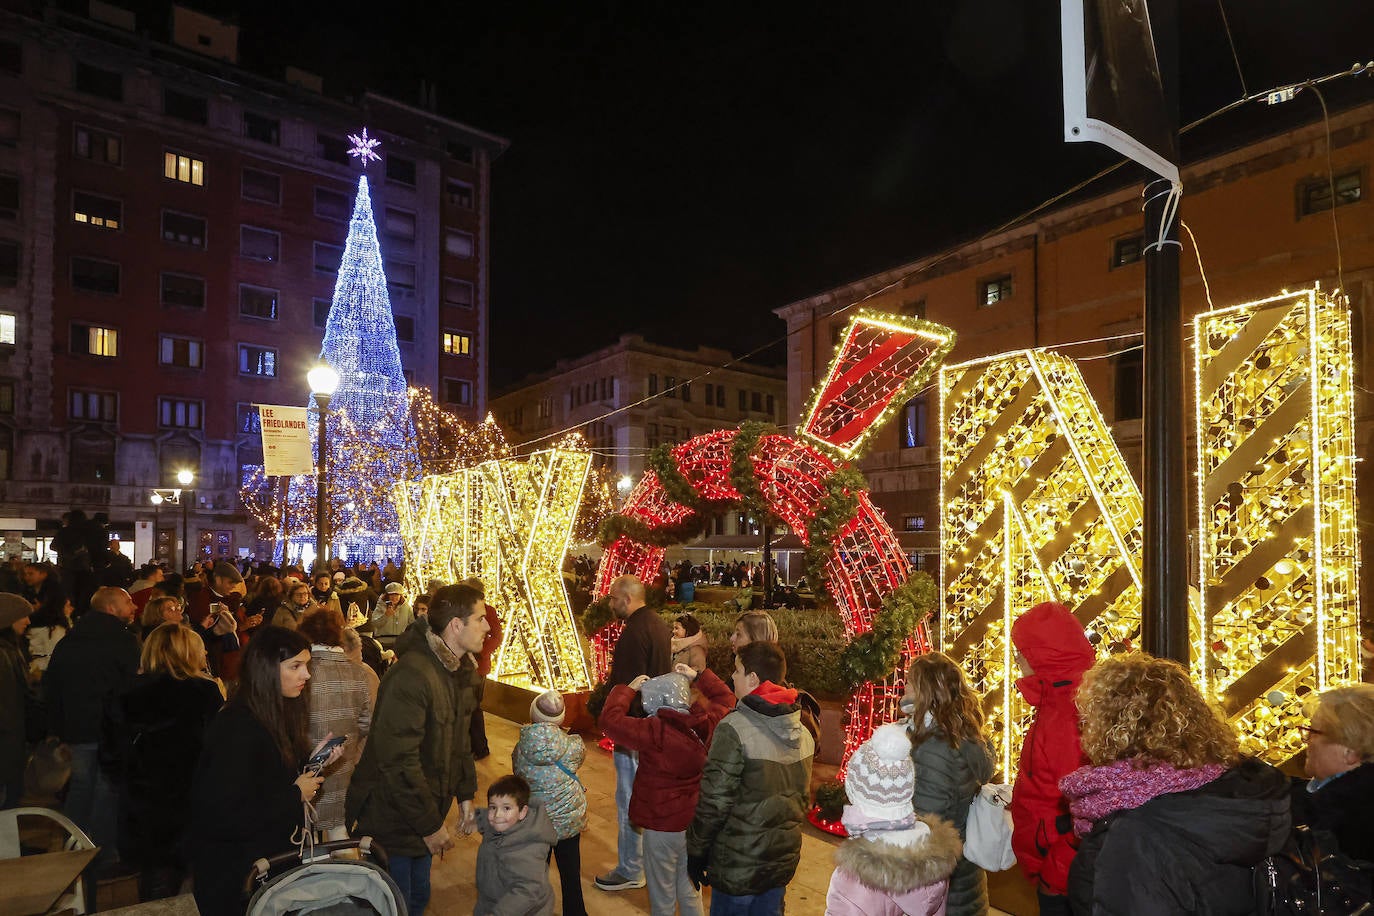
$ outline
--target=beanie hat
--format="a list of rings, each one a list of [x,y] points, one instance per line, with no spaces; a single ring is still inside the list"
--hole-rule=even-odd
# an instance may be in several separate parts
[[[0,593],[0,630],[8,629],[17,621],[33,614],[34,609],[24,598],[19,595],[11,593]]]
[[[912,748],[903,723],[891,723],[877,728],[868,741],[861,745],[849,761],[844,785],[851,806],[858,807],[867,818],[882,820],[899,820],[912,814],[915,772],[911,754]]]
[[[243,581],[242,575],[234,565],[227,562],[216,562],[212,570],[212,577],[222,578],[231,583],[238,583]]]
[[[684,675],[673,672],[649,679],[640,688],[642,703],[646,713],[651,716],[656,715],[659,709],[667,708],[684,713],[688,711],[690,706],[690,680]]]
[[[547,690],[532,701],[530,707],[530,717],[532,723],[550,723],[561,726],[565,716],[565,705],[562,695],[556,690]]]

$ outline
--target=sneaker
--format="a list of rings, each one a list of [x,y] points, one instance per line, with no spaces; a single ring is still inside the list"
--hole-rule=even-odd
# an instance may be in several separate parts
[[[618,891],[632,889],[643,888],[646,882],[644,878],[630,879],[623,876],[615,869],[606,874],[597,876],[594,880],[594,885],[604,891]]]

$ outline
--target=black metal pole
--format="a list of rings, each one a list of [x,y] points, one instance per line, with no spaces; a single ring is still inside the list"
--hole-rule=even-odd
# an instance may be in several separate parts
[[[161,496],[154,504],[155,515],[152,552],[153,559],[152,561],[156,563],[161,561],[159,554],[160,526],[160,512]]]
[[[772,526],[764,523],[763,530],[763,606],[770,609],[773,605],[773,581]]]
[[[183,488],[179,497],[182,509],[182,541],[181,560],[183,573],[188,573],[191,565],[185,561],[189,559],[190,552],[189,541],[189,528],[188,523],[190,490]]]
[[[329,546],[328,519],[328,464],[327,431],[327,411],[331,396],[317,392],[314,395],[317,407],[318,421],[317,448],[318,452],[317,499],[316,572],[324,570],[328,558],[327,554]]]
[[[1144,414],[1142,428],[1144,459],[1144,507],[1142,648],[1153,655],[1189,664],[1189,585],[1186,451],[1186,429],[1183,322],[1179,283],[1178,207],[1172,205],[1169,182],[1161,178],[1145,185]],[[1176,0],[1152,0],[1150,15],[1170,130],[1176,132],[1178,120],[1178,24]]]

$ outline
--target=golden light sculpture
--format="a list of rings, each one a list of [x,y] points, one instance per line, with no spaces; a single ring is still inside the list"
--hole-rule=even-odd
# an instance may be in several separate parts
[[[505,634],[493,664],[493,678],[520,686],[569,692],[590,690],[591,684],[585,649],[563,586],[562,568],[591,464],[590,452],[553,448],[522,459],[496,459],[472,467],[403,484],[400,517],[411,589],[424,587],[431,578],[446,582],[474,576],[483,580],[489,601],[499,609]]]
[[[1356,524],[1351,324],[1347,305],[1313,288],[1201,314],[1194,321],[1197,474],[1201,599],[1194,639],[1195,672],[1238,729],[1244,750],[1277,764],[1305,747],[1303,701],[1314,692],[1359,680],[1358,547]]]
[[[938,645],[960,663],[983,698],[1003,771],[1009,773],[1027,721],[1027,710],[1014,688],[1015,670],[1009,636],[1012,619],[1036,603],[1054,599],[1072,608],[1101,648],[1137,639],[1140,627],[1141,494],[1074,362],[1051,352],[1026,350],[940,369],[941,417],[942,590],[946,603],[941,619]]]

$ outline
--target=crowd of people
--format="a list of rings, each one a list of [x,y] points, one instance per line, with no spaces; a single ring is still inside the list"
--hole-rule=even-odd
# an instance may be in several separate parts
[[[476,579],[408,596],[400,567],[304,571],[218,562],[181,577],[148,565],[128,585],[98,585],[80,613],[67,601],[50,617],[53,571],[23,567],[21,592],[0,597],[0,804],[18,805],[30,756],[69,767],[63,808],[104,850],[97,867],[137,869],[144,900],[191,888],[206,916],[243,912],[242,883],[252,862],[311,838],[374,837],[389,853],[389,870],[411,913],[425,912],[433,861],[455,843],[445,823],[456,801],[458,831],[483,836],[476,867],[476,913],[552,913],[551,861],[558,870],[563,914],[585,915],[579,838],[587,825],[586,793],[578,778],[586,743],[563,728],[564,698],[550,690],[533,700],[507,774],[490,783],[480,808],[475,761],[487,753],[479,699],[501,622]],[[1312,699],[1305,778],[1293,779],[1240,752],[1236,734],[1177,663],[1135,654],[1099,659],[1070,609],[1044,603],[1019,616],[1010,633],[1022,674],[1015,687],[1035,712],[1014,774],[1012,848],[1045,913],[1248,913],[1255,906],[1256,866],[1293,842],[1295,827],[1320,833],[1324,847],[1358,859],[1374,858],[1374,685],[1338,688]],[[820,706],[789,681],[775,621],[763,610],[742,613],[730,638],[735,660],[728,683],[707,667],[704,634],[689,613],[668,622],[646,603],[644,582],[626,575],[611,582],[608,603],[621,624],[599,727],[614,742],[617,864],[591,883],[605,894],[646,886],[653,914],[703,914],[708,885],[711,914],[780,914],[799,864]],[[848,760],[843,821],[850,837],[837,850],[827,901],[829,914],[980,914],[988,911],[986,874],[963,854],[971,802],[998,769],[980,700],[953,659],[932,652],[915,658],[906,672],[901,721],[879,728]]]

